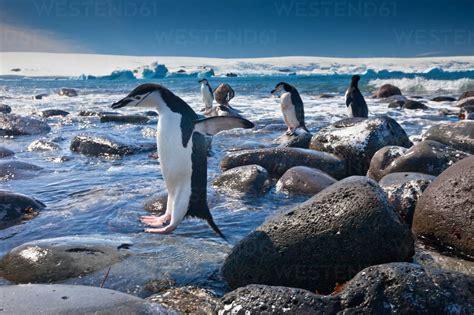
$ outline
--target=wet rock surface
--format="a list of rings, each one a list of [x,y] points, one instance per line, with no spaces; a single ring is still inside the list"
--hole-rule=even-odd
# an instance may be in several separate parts
[[[24,179],[33,177],[37,176],[42,168],[33,164],[28,163],[20,161],[15,160],[13,161],[0,161],[0,180],[11,180]]]
[[[69,112],[63,110],[57,109],[47,109],[49,110],[44,110],[41,112],[41,116],[45,118],[57,116],[65,117],[65,116],[69,115]]]
[[[277,139],[276,142],[280,143],[280,147],[291,147],[302,148],[306,149],[310,147],[309,146],[312,136],[312,134],[304,132],[297,135],[292,136],[284,135]]]
[[[373,181],[365,177],[350,177],[336,183],[321,192],[306,202],[281,215],[276,216],[264,223],[235,246],[223,265],[222,273],[231,289],[254,283],[272,285],[281,285],[302,288],[323,293],[331,293],[337,283],[342,283],[349,280],[359,271],[371,265],[396,261],[409,261],[414,253],[413,241],[410,231],[399,219],[388,202],[382,189]]]
[[[151,197],[145,201],[144,208],[147,212],[148,211],[156,213],[161,214],[165,212],[167,207],[167,203],[168,195],[167,191],[163,191]]]
[[[463,93],[459,96],[458,100],[460,100],[471,97],[474,97],[474,91],[467,91]]]
[[[0,296],[2,296],[2,311],[8,314],[34,314],[40,312],[46,314],[135,314],[167,314],[166,310],[158,305],[152,305],[141,299],[134,296],[111,290],[94,287],[71,285],[53,285],[29,284],[27,285],[5,286],[0,286]]]
[[[201,288],[189,286],[184,287],[173,288],[167,289],[160,293],[151,296],[146,300],[152,303],[157,303],[167,309],[175,311],[181,314],[217,314],[217,311],[221,306],[220,300],[213,295],[213,293],[208,290]]]
[[[324,296],[300,289],[284,287],[275,287],[260,285],[250,285],[231,292],[223,296],[221,312],[225,314],[251,314],[255,313],[290,314],[406,314],[410,313],[423,314],[444,314],[448,313],[467,314],[474,312],[474,303],[472,299],[474,292],[474,278],[459,273],[436,270],[427,271],[418,265],[407,263],[392,263],[369,267],[358,273],[352,280],[345,284],[341,292],[330,296]]]
[[[464,107],[473,106],[474,104],[474,96],[470,97],[464,98],[456,102],[455,106],[458,107]]]
[[[324,172],[317,169],[303,166],[298,166],[289,169],[288,171],[284,173],[277,183],[277,191],[290,194],[309,195],[314,195],[338,181]]]
[[[236,191],[241,193],[258,195],[265,193],[269,186],[269,178],[267,170],[258,165],[245,165],[239,167],[233,168],[226,171],[213,181],[213,185],[221,190],[227,190]]]
[[[379,184],[386,193],[389,201],[393,206],[396,212],[399,214],[402,221],[411,227],[416,204],[423,192],[435,178],[434,176],[420,173],[392,173],[383,177],[379,182]]]
[[[368,176],[376,180],[380,180],[384,176],[391,173],[400,172],[417,172],[435,176],[439,175],[444,170],[454,163],[468,156],[467,153],[457,150],[435,141],[430,140],[426,140],[418,143],[409,149],[398,147],[390,147],[384,148],[377,152],[372,159],[368,172]]]
[[[317,133],[313,137],[310,144],[310,149],[332,153],[347,161],[348,175],[364,175],[366,174],[373,155],[380,149],[386,146],[395,145],[405,147],[411,146],[411,143],[402,127],[394,120],[385,116],[367,119],[359,118],[352,118],[344,119],[322,129]]]
[[[452,102],[456,101],[456,98],[449,96],[438,96],[431,99],[431,100],[435,102]]]
[[[292,167],[297,166],[305,166],[317,168],[338,179],[345,177],[345,161],[342,160],[331,154],[307,149],[295,148],[265,148],[254,150],[246,150],[229,153],[224,157],[220,164],[222,170],[226,170],[240,166],[256,164],[264,168],[273,176],[279,177]]]
[[[128,247],[119,242],[108,240],[83,237],[63,237],[52,239],[46,239],[30,242],[22,245],[11,250],[0,262],[1,275],[10,281],[17,283],[48,283],[66,279],[79,277],[95,271],[101,270],[120,261],[129,255]]]
[[[402,94],[399,88],[393,85],[389,84],[385,84],[378,88],[374,95],[377,98],[386,98],[395,95],[402,95]]]
[[[39,201],[35,199],[25,195],[8,191],[0,190],[0,229],[6,228],[25,220],[33,218],[39,211],[46,207],[46,205]]]
[[[462,273],[470,276],[474,276],[474,261],[472,261],[453,256],[448,256],[448,253],[440,253],[434,248],[422,243],[418,240],[415,245],[415,251],[414,262],[419,264],[425,269],[444,269],[444,270]]]
[[[0,114],[7,114],[11,113],[12,110],[10,106],[4,104],[0,104]]]
[[[138,124],[143,124],[147,123],[150,119],[149,117],[142,115],[101,115],[100,120],[100,122],[104,123],[109,122],[123,123]]]
[[[21,116],[13,114],[5,114],[0,116],[0,136],[13,136],[30,135],[34,135],[46,133],[50,132],[51,129],[48,124],[42,121],[33,118]]]
[[[407,109],[427,109],[430,108],[426,105],[420,102],[412,100],[408,100],[403,104],[402,108]]]
[[[450,249],[459,254],[474,259],[474,227],[472,223],[472,219],[474,206],[474,200],[472,196],[474,195],[473,185],[474,171],[474,156],[470,156],[451,166],[438,176],[422,195],[417,204],[413,221],[413,232],[428,242],[431,242],[445,249]]]
[[[428,129],[423,136],[425,140],[432,140],[437,141],[453,148],[459,150],[472,154],[474,154],[474,121],[459,121],[459,122],[440,124],[434,126]]]
[[[0,146],[0,158],[2,158],[9,157],[14,155],[14,152],[2,146]]]
[[[70,147],[71,151],[80,153],[89,156],[115,157],[119,157],[132,154],[144,152],[148,152],[156,150],[156,143],[152,143],[140,146],[127,144],[116,137],[108,135],[103,135],[83,134],[75,137],[72,139]]]
[[[58,144],[51,141],[45,140],[36,140],[29,145],[27,149],[29,151],[50,151],[59,150],[60,148],[60,146]]]
[[[78,96],[78,94],[76,90],[72,88],[62,88],[58,91],[58,95],[63,96],[73,97]]]

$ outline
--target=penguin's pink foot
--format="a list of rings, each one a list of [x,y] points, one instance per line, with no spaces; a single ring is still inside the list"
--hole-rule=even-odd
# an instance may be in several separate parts
[[[286,135],[287,135],[291,136],[295,134],[296,129],[290,128],[288,128],[287,132],[286,130]]]
[[[148,233],[168,234],[172,232],[176,229],[176,226],[168,225],[168,226],[161,228],[151,228],[145,229],[145,232]]]
[[[163,215],[158,217],[156,216],[142,216],[140,219],[141,222],[147,225],[154,227],[159,227],[164,225],[168,223],[171,219],[171,215],[167,214],[165,214]]]

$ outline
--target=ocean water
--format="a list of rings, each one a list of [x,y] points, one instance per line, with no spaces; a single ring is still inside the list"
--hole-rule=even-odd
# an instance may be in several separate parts
[[[0,231],[0,257],[15,247],[29,241],[48,238],[91,235],[114,239],[125,238],[134,244],[140,259],[121,266],[115,278],[113,271],[106,287],[144,296],[143,282],[169,273],[181,284],[192,284],[211,288],[221,294],[225,289],[217,272],[225,256],[233,245],[258,226],[268,217],[289,209],[308,198],[278,194],[273,187],[265,196],[247,197],[235,193],[221,192],[211,187],[212,180],[220,174],[219,162],[227,152],[241,148],[258,148],[278,145],[273,141],[286,131],[281,115],[278,100],[269,93],[279,81],[285,81],[297,87],[305,104],[307,126],[312,133],[346,116],[344,93],[350,80],[349,75],[320,75],[313,76],[213,77],[209,79],[212,87],[227,81],[234,89],[237,95],[230,103],[258,126],[253,130],[232,130],[216,135],[213,140],[212,153],[208,160],[208,192],[211,211],[216,222],[229,239],[227,243],[218,238],[202,220],[185,220],[172,235],[163,236],[143,233],[144,226],[138,220],[139,216],[148,214],[143,208],[144,200],[165,189],[158,161],[149,158],[147,153],[133,155],[115,160],[88,157],[71,152],[69,148],[72,137],[81,133],[95,133],[113,135],[127,142],[155,141],[156,118],[144,125],[101,123],[97,117],[81,117],[76,114],[81,110],[110,111],[111,104],[145,81],[135,80],[84,80],[60,78],[36,78],[0,77],[0,103],[10,105],[16,114],[31,115],[45,109],[61,109],[71,112],[70,116],[47,118],[52,130],[48,135],[1,138],[0,144],[16,152],[14,159],[35,164],[44,168],[36,177],[0,182],[0,189],[13,191],[33,196],[48,205],[37,218]],[[401,124],[413,141],[419,140],[424,131],[432,125],[457,120],[456,116],[438,116],[438,109],[455,109],[452,103],[438,103],[428,100],[437,95],[450,95],[456,97],[464,91],[474,89],[474,81],[472,72],[446,73],[438,72],[418,76],[400,73],[370,73],[362,77],[361,89],[366,98],[371,116],[388,115]],[[388,110],[388,104],[369,98],[373,91],[383,83],[392,83],[400,87],[405,95],[418,97],[429,106],[430,110]],[[171,77],[157,80],[146,80],[164,85],[186,101],[197,111],[203,107],[196,77]],[[30,152],[26,150],[30,143],[41,138],[58,141],[61,150],[48,152]],[[89,276],[64,282],[97,285],[104,276],[101,272]],[[55,93],[62,87],[74,88],[80,93],[77,97],[60,96]],[[141,113],[145,110],[125,108],[119,112],[126,114]],[[41,100],[33,100],[32,96],[42,93],[51,94]],[[69,156],[70,161],[58,162],[53,158]],[[318,98],[321,93],[333,94],[334,98]]]

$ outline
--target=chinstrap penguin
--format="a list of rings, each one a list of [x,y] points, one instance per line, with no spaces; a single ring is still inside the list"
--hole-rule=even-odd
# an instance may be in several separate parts
[[[346,101],[346,105],[348,110],[349,117],[357,117],[368,118],[368,108],[364,98],[360,91],[358,87],[358,83],[360,79],[359,75],[352,76],[350,85],[345,94]]]
[[[304,114],[304,107],[303,102],[296,88],[284,82],[279,82],[271,92],[274,95],[281,92],[280,98],[281,108],[284,120],[288,128],[286,135],[294,135],[296,130],[299,128],[301,128],[309,133],[309,131],[305,125]]]
[[[145,224],[151,226],[146,232],[166,234],[172,232],[186,216],[196,217],[206,220],[210,227],[219,235],[224,238],[222,233],[214,222],[207,203],[207,152],[204,135],[213,135],[223,130],[235,128],[253,128],[254,124],[242,118],[232,117],[214,117],[200,119],[189,105],[165,87],[157,84],[142,84],[129,93],[126,97],[111,106],[115,109],[127,106],[152,108],[158,111],[159,117],[157,131],[157,143],[162,173],[168,192],[167,210],[165,214],[159,217],[155,216],[142,216],[141,221]]]
[[[200,111],[205,113],[204,114],[204,115],[208,115],[212,112],[213,108],[214,94],[212,89],[207,79],[203,79],[198,81],[201,85],[201,92],[202,100],[204,104],[205,107]]]

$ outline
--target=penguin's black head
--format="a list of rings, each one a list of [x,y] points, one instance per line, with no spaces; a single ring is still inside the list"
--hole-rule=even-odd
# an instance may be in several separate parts
[[[353,75],[351,81],[352,83],[356,83],[357,84],[360,80],[360,76],[358,75]]]
[[[202,79],[197,82],[207,84],[208,82],[208,80],[206,79]]]
[[[153,99],[167,89],[161,85],[148,83],[147,84],[143,84],[137,87],[129,93],[126,97],[115,103],[110,106],[114,109],[120,108],[126,106],[133,107],[155,107],[156,103]]]
[[[289,92],[293,90],[293,87],[287,83],[285,82],[279,82],[271,92],[271,94],[276,94],[274,93],[285,91],[285,92]]]

